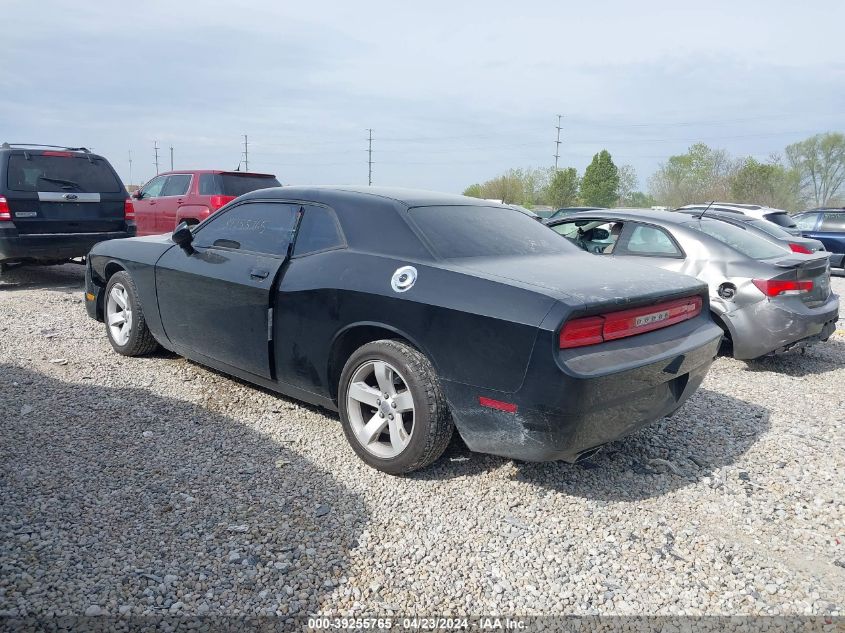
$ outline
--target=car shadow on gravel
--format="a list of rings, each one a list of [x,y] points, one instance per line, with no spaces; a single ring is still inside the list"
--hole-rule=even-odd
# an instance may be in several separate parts
[[[716,471],[737,461],[770,427],[768,409],[713,391],[700,388],[674,416],[662,419],[629,436],[606,445],[597,455],[582,463],[550,462],[534,463],[514,461],[514,479],[566,494],[604,501],[626,501],[656,497],[714,476]],[[443,460],[414,475],[422,479],[445,479],[476,476],[512,461],[504,458],[473,453],[460,441],[453,442]]]
[[[85,268],[78,264],[66,264],[55,266],[43,266],[29,265],[15,266],[6,271],[0,273],[0,292],[7,292],[19,290],[35,290],[39,289],[72,290],[81,292],[84,290]]]
[[[795,377],[803,377],[835,371],[842,368],[845,357],[845,339],[835,336],[825,342],[820,342],[801,351],[799,350],[780,355],[766,357],[746,363],[745,371],[754,372],[773,372]]]
[[[349,553],[368,518],[363,499],[287,447],[283,438],[269,436],[231,418],[179,400],[157,396],[141,389],[72,384],[10,364],[0,364],[0,561],[4,579],[0,612],[80,615],[93,606],[115,615],[121,605],[130,605],[133,614],[246,614],[308,614],[332,603],[331,595],[346,572]]]

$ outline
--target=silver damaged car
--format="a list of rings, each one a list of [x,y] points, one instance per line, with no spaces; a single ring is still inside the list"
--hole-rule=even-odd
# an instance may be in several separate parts
[[[827,340],[835,330],[839,309],[839,298],[831,292],[828,253],[801,254],[742,227],[719,219],[644,209],[603,209],[572,214],[548,224],[551,228],[584,250],[617,260],[622,267],[626,262],[649,263],[661,268],[695,276],[709,285],[712,316],[723,327],[735,358],[748,360]]]

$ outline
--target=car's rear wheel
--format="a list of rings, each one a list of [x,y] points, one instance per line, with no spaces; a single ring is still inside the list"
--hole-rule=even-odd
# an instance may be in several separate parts
[[[364,345],[352,354],[341,373],[338,401],[341,419],[346,437],[356,454],[370,466],[391,474],[403,474],[425,467],[439,458],[448,446],[454,427],[434,369],[430,362],[420,351],[400,341],[381,340]]]
[[[106,287],[104,318],[108,338],[115,351],[125,356],[138,356],[151,353],[158,348],[158,344],[147,327],[142,308],[134,282],[128,272],[122,271],[113,275],[109,280]]]

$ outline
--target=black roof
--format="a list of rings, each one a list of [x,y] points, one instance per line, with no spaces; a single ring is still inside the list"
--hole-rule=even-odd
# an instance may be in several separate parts
[[[353,185],[316,185],[314,186],[287,186],[257,190],[245,195],[250,198],[276,198],[281,196],[285,197],[307,199],[311,198],[320,199],[334,198],[359,199],[370,197],[376,197],[396,202],[408,207],[450,205],[508,207],[499,203],[460,195],[422,190],[394,187],[384,187]]]

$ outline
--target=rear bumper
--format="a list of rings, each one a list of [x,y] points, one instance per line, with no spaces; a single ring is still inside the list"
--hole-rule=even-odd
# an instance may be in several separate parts
[[[660,331],[578,351],[568,350],[570,356],[545,363],[545,354],[536,352],[554,344],[550,337],[540,336],[535,347],[535,354],[521,389],[514,393],[495,392],[444,381],[443,387],[459,432],[471,450],[528,461],[563,460],[573,462],[583,455],[604,444],[629,434],[646,425],[677,410],[699,387],[716,355],[722,338],[722,331],[707,318],[673,326],[675,333],[670,339]],[[517,412],[510,413],[480,406],[478,396],[516,404]]]
[[[832,293],[823,305],[813,308],[807,306],[796,297],[784,301],[778,300],[763,300],[740,309],[721,315],[731,332],[734,358],[748,360],[802,346],[827,339],[834,331],[839,312],[839,297]]]
[[[86,256],[92,247],[97,243],[108,240],[134,237],[134,231],[120,231],[103,233],[89,233],[5,235],[0,231],[0,261],[17,260],[51,261]]]

